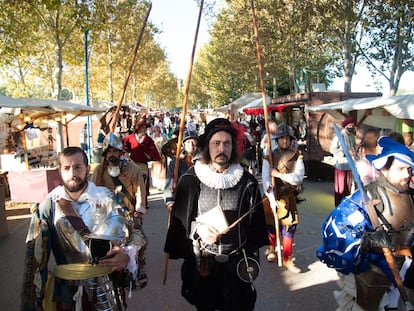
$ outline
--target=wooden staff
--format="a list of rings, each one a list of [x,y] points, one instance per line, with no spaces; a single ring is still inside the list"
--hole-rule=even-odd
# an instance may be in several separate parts
[[[127,75],[125,79],[122,92],[118,102],[117,105],[116,109],[114,113],[114,117],[112,121],[111,127],[111,131],[114,132],[118,118],[119,112],[121,108],[128,84],[135,62],[138,49],[145,29],[149,16],[152,7],[152,3],[150,2],[149,6],[144,22],[143,26],[136,44],[129,68]]]
[[[198,18],[193,47],[190,62],[189,70],[187,75],[185,91],[181,116],[177,146],[174,171],[173,176],[173,182],[172,189],[174,193],[177,183],[179,167],[179,162],[183,137],[183,131],[185,124],[185,117],[187,109],[188,96],[194,59],[196,48],[199,29],[202,13],[204,1],[205,0],[201,0],[200,5]],[[164,265],[163,284],[165,285],[167,279],[168,267],[169,254],[166,252],[164,259]],[[169,212],[168,221],[168,225],[169,227],[171,212]]]
[[[259,41],[259,37],[257,25],[255,12],[254,1],[250,0],[253,20],[253,25],[256,45],[258,64],[262,96],[264,115],[265,125],[267,140],[268,160],[269,162],[270,172],[272,171],[273,163],[272,155],[271,140],[268,123],[268,113],[266,99],[266,93],[264,85],[263,72]],[[278,266],[281,267],[282,265],[282,260],[281,251],[279,223],[277,214],[274,209],[275,230],[276,242],[276,249],[278,260]],[[272,184],[274,190],[275,188],[275,179],[271,175]]]

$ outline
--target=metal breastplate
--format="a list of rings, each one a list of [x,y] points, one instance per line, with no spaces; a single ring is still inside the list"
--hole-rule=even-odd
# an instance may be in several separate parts
[[[69,221],[65,216],[57,204],[53,203],[55,207],[54,224],[56,228],[57,241],[59,241],[60,247],[63,251],[62,257],[65,258],[65,263],[71,263],[88,262],[91,258],[91,254],[89,248],[83,240],[81,236],[73,227]],[[91,235],[96,234],[101,235],[105,232],[105,228],[110,228],[110,224],[114,221],[118,221],[114,214],[110,202],[106,203],[109,205],[98,208],[89,202],[85,201],[80,203],[75,202],[71,202],[72,205],[82,219],[85,224],[89,229]],[[125,226],[121,223],[120,231],[126,230]]]
[[[414,206],[413,201],[410,195],[406,194],[393,192],[389,189],[381,187],[378,187],[377,190],[382,203],[382,214],[386,219],[394,230],[398,232],[398,234],[393,234],[393,245],[403,245],[407,240],[408,235],[410,231],[414,224]]]

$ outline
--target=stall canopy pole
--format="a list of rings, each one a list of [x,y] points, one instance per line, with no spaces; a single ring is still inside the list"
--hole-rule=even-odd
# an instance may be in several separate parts
[[[136,59],[138,49],[140,45],[149,16],[152,7],[152,3],[149,3],[149,7],[145,18],[144,23],[142,28],[138,39],[136,43],[133,55],[131,59],[130,65],[124,83],[120,98],[119,98],[116,109],[113,116],[111,127],[111,132],[114,132],[117,123],[119,112],[121,108],[124,98],[128,84]]]
[[[27,148],[25,131],[24,126],[25,128],[24,115],[23,110],[21,110],[20,114],[21,128],[22,126],[21,134],[22,144],[24,153],[24,157],[25,165],[26,169],[29,170],[29,165]]]
[[[268,159],[269,163],[270,171],[271,172],[273,166],[272,151],[271,144],[271,140],[268,123],[268,113],[266,99],[266,93],[264,85],[263,73],[261,56],[260,49],[258,29],[257,24],[255,12],[254,2],[255,1],[251,0],[251,6],[253,21],[253,25],[255,37],[258,64],[263,104],[264,116],[267,141]],[[282,266],[281,246],[280,241],[280,237],[278,217],[276,211],[274,211],[275,226],[276,238],[276,244],[278,260],[278,266]],[[273,189],[275,189],[275,180],[271,176]]]
[[[198,18],[193,47],[190,62],[189,70],[187,75],[185,91],[181,116],[177,146],[176,156],[173,177],[173,192],[174,192],[177,182],[179,163],[179,161],[183,136],[183,131],[185,124],[185,117],[187,109],[188,96],[191,78],[194,58],[196,49],[198,35],[201,17],[202,15],[204,0],[201,0],[200,5]],[[168,267],[169,254],[166,252],[164,259],[164,265],[163,284],[166,283]],[[168,220],[168,226],[170,221],[170,214]]]

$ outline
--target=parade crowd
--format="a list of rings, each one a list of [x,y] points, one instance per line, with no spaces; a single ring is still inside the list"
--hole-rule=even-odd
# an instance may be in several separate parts
[[[182,259],[181,277],[182,285],[177,291],[198,311],[254,311],[257,295],[254,281],[259,275],[260,265],[278,261],[290,273],[302,273],[302,268],[296,265],[293,251],[295,234],[299,225],[300,205],[307,202],[301,195],[304,186],[305,168],[300,142],[303,138],[293,125],[273,120],[254,119],[233,121],[220,117],[209,120],[189,113],[184,116],[184,127],[180,135],[181,115],[167,113],[154,115],[142,115],[133,122],[127,119],[111,133],[107,124],[103,124],[99,138],[102,149],[102,161],[92,170],[83,147],[66,147],[59,155],[59,170],[63,184],[52,190],[33,212],[27,236],[21,310],[126,310],[126,299],[137,288],[143,288],[147,285],[146,264],[146,248],[151,241],[145,234],[145,215],[150,212],[148,197],[152,188],[163,194],[169,224],[163,250],[170,260]],[[330,150],[335,160],[334,184],[335,206],[321,225],[321,247],[315,250],[317,258],[338,272],[340,290],[334,293],[339,310],[413,310],[414,268],[411,257],[414,240],[414,180],[412,172],[414,161],[412,133],[399,134],[391,131],[366,130],[359,145],[356,138],[357,122],[350,116],[342,121],[340,134],[333,139]],[[48,263],[53,253],[54,263]]]

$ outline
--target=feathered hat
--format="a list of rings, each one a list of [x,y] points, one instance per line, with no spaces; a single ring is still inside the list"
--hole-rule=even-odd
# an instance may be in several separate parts
[[[414,153],[404,145],[395,141],[387,136],[381,136],[378,141],[378,145],[383,148],[380,153],[376,155],[365,155],[369,162],[371,162],[375,169],[379,170],[383,168],[387,162],[388,158],[392,156],[396,159],[414,168]]]

